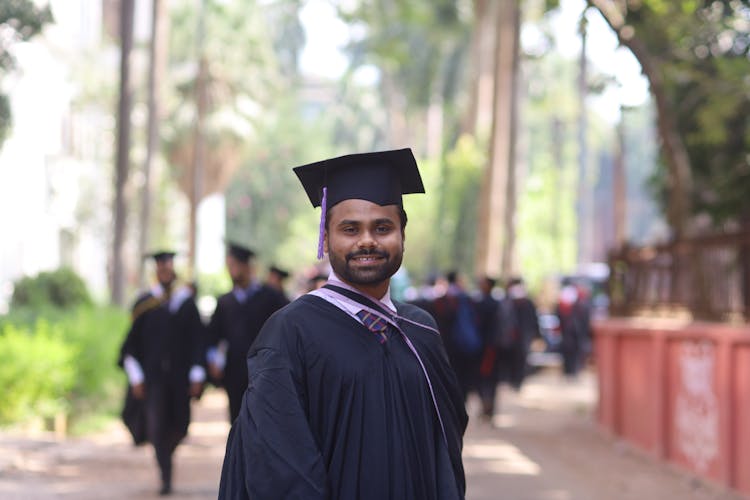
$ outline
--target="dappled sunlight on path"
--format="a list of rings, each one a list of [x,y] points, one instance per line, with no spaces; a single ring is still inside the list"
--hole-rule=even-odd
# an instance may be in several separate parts
[[[530,377],[520,393],[502,386],[498,396],[498,412],[492,422],[471,417],[465,438],[464,461],[467,478],[467,500],[660,500],[664,499],[731,500],[740,498],[722,489],[699,481],[673,467],[658,462],[599,432],[593,419],[597,390],[593,374],[587,371],[575,380],[564,379],[556,369],[547,369]],[[115,421],[108,431],[84,438],[59,441],[50,436],[0,433],[0,496],[3,500],[96,499],[157,499],[158,475],[151,446],[133,447],[123,426]],[[171,498],[199,500],[216,498],[229,425],[226,416],[226,399],[222,391],[210,390],[193,406],[194,418],[187,438],[175,455],[174,493]],[[467,405],[471,416],[478,414],[478,401],[472,396]]]
[[[59,441],[43,436],[15,436],[4,433],[0,434],[0,484],[0,498],[24,500],[43,499],[139,499],[158,498],[158,474],[151,446],[134,447],[126,430],[119,422],[115,422],[104,432],[84,438]],[[189,435],[175,453],[174,492],[172,499],[216,499],[220,473],[229,426],[226,415],[226,398],[222,392],[214,390],[207,392],[201,400],[193,403],[194,421],[189,428]]]

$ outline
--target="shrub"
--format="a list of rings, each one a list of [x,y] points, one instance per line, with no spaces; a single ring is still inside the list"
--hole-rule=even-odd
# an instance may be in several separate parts
[[[118,408],[124,384],[124,376],[122,371],[116,364],[120,346],[127,329],[129,317],[125,311],[111,308],[80,308],[61,318],[55,325],[59,326],[63,337],[68,344],[76,348],[76,372],[75,381],[70,394],[71,414],[72,420],[90,413],[111,413]]]
[[[112,415],[119,409],[124,385],[124,375],[116,365],[118,350],[126,332],[129,317],[125,311],[113,308],[80,307],[72,310],[49,309],[41,313],[32,314],[28,308],[15,310],[9,315],[0,318],[0,387],[4,388],[3,401],[0,405],[0,422],[7,423],[26,419],[41,412],[30,412],[35,407],[47,407],[41,416],[49,416],[49,412],[66,411],[73,425],[82,420],[104,414]],[[54,397],[49,396],[47,388],[50,379],[65,382],[56,382]],[[26,379],[22,382],[15,381],[8,398],[5,397],[5,388],[9,380]],[[36,368],[47,365],[50,370]]]
[[[51,416],[68,409],[67,397],[75,379],[75,349],[64,341],[60,329],[40,319],[36,324],[33,331],[23,327],[7,324],[0,331],[0,384],[3,394],[0,406],[0,424],[21,421],[34,415]]]
[[[83,280],[70,268],[63,267],[54,271],[42,272],[33,277],[25,277],[16,282],[11,300],[11,308],[20,308],[24,307],[41,308],[48,306],[63,308],[74,306],[91,304],[91,297]]]

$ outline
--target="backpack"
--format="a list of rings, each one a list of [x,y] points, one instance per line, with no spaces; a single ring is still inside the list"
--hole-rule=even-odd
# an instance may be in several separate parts
[[[478,330],[473,306],[468,296],[464,295],[457,296],[456,316],[452,328],[452,334],[453,342],[460,352],[466,354],[474,354],[478,353],[482,350],[483,344],[481,336]]]

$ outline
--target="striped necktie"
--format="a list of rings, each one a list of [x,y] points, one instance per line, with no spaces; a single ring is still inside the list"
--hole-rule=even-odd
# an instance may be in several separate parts
[[[382,345],[387,341],[388,337],[389,324],[385,319],[378,315],[367,311],[363,309],[359,311],[356,315],[369,330],[378,336],[378,340]]]

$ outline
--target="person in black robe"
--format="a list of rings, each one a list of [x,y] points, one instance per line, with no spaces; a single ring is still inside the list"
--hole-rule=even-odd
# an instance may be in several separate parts
[[[266,285],[273,289],[277,290],[282,295],[286,298],[287,297],[284,285],[285,281],[289,278],[289,272],[275,265],[270,265],[266,278]]]
[[[590,308],[581,289],[571,279],[564,279],[562,285],[555,311],[559,319],[561,335],[561,352],[563,359],[563,373],[568,377],[575,377],[584,365],[586,348],[590,337]]]
[[[406,216],[401,200],[402,193],[424,192],[412,152],[407,150],[352,155],[294,168],[314,206],[322,205],[319,253],[328,252],[332,270],[327,285],[302,296],[270,317],[251,348],[247,360],[249,382],[240,413],[230,433],[222,471],[219,499],[273,498],[407,500],[460,499],[465,497],[465,481],[461,455],[463,435],[467,422],[462,396],[432,316],[415,306],[390,300],[390,279],[402,262]]]
[[[529,369],[527,359],[533,339],[540,336],[537,307],[528,294],[523,279],[517,276],[508,281],[506,289],[508,304],[512,310],[509,315],[511,319],[506,322],[512,326],[512,339],[504,356],[504,361],[507,365],[506,379],[514,390],[520,390]]]
[[[458,271],[450,271],[446,273],[447,287],[445,293],[436,297],[432,306],[439,330],[443,336],[450,361],[456,374],[463,393],[464,401],[466,401],[470,392],[477,390],[479,378],[479,369],[483,351],[483,341],[481,336],[475,304],[471,299],[463,286]]]
[[[478,287],[480,294],[476,301],[476,306],[479,329],[482,337],[483,347],[482,355],[479,365],[478,393],[482,404],[482,416],[491,422],[494,415],[498,381],[497,372],[497,342],[501,325],[499,324],[500,316],[499,312],[500,300],[494,296],[493,291],[497,280],[488,276],[483,276],[478,283]]]
[[[194,300],[193,289],[189,286],[176,288],[173,264],[174,252],[163,251],[150,255],[155,259],[158,283],[149,291],[139,296],[133,308],[131,327],[121,347],[119,363],[128,375],[129,389],[123,416],[136,444],[148,441],[153,445],[161,477],[161,495],[171,494],[172,456],[178,444],[186,436],[190,420],[190,397],[200,397],[206,375],[203,357],[204,327]]]
[[[246,355],[250,346],[257,336],[262,326],[271,314],[289,302],[284,295],[276,290],[255,280],[251,259],[255,254],[251,249],[236,243],[229,243],[226,256],[226,266],[233,283],[233,289],[218,298],[216,307],[208,326],[209,338],[208,362],[211,379],[216,385],[223,385],[228,397],[230,423],[236,419],[239,413],[242,397],[247,385]]]

